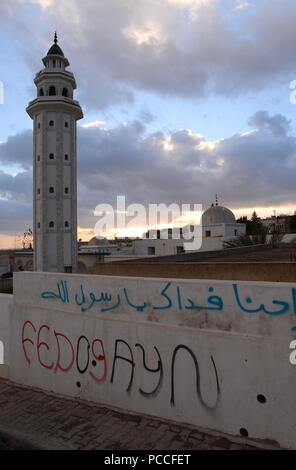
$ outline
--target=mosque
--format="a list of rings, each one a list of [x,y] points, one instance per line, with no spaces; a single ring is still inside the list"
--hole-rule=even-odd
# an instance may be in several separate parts
[[[54,42],[43,59],[44,68],[36,74],[34,81],[37,91],[35,99],[30,102],[26,110],[33,121],[34,136],[33,159],[34,198],[33,205],[34,265],[35,271],[72,272],[85,272],[88,263],[81,261],[81,256],[99,255],[94,257],[94,263],[104,258],[96,245],[94,249],[81,249],[78,262],[77,223],[77,121],[84,117],[79,102],[74,99],[76,83],[73,73],[68,70],[69,62],[58,43],[57,33],[55,33]],[[202,214],[202,251],[222,249],[224,241],[245,233],[245,224],[238,224],[235,220],[234,214],[228,209],[219,205],[216,197],[216,202]],[[184,252],[183,239],[178,240],[164,239],[135,240],[131,249],[124,255],[139,256],[175,254]],[[111,249],[108,257],[113,260]]]
[[[246,230],[246,224],[242,223],[237,223],[234,215],[232,211],[218,204],[218,200],[216,195],[216,203],[209,208],[205,210],[202,216],[203,238],[216,237],[229,237],[231,238],[245,234]]]

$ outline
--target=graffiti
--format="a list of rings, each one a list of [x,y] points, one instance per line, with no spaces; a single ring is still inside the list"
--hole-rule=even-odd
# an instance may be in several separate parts
[[[257,313],[261,311],[262,311],[267,314],[272,315],[281,315],[287,312],[288,312],[290,307],[288,302],[282,301],[272,300],[272,303],[276,305],[281,305],[282,307],[280,310],[276,311],[269,311],[265,308],[264,304],[259,304],[261,305],[257,308],[247,308],[243,306],[240,300],[238,292],[238,288],[236,284],[233,284],[233,287],[237,303],[241,309],[245,312],[250,313]],[[295,308],[295,288],[292,288],[292,296],[294,304],[294,313],[296,313]],[[253,302],[251,298],[250,297],[246,297],[245,301],[249,304]]]
[[[157,353],[158,357],[158,365],[156,369],[152,369],[147,366],[145,358],[145,351],[142,345],[141,345],[137,343],[135,346],[141,348],[143,355],[143,365],[145,370],[152,373],[156,373],[159,372],[159,380],[157,385],[153,391],[151,392],[147,392],[143,391],[140,387],[139,390],[140,394],[146,397],[150,397],[153,398],[157,396],[162,386],[163,380],[163,369],[162,360],[159,352],[155,345],[154,348]]]
[[[196,380],[196,392],[202,406],[209,410],[214,409],[216,406],[220,397],[220,389],[217,371],[215,363],[213,358],[211,355],[211,359],[213,366],[215,375],[217,392],[217,396],[215,404],[212,406],[207,405],[204,400],[201,394],[200,385],[200,376],[198,360],[194,354],[191,349],[184,345],[178,345],[173,352],[173,356],[171,364],[171,405],[174,406],[175,404],[175,395],[174,391],[175,375],[175,362],[178,351],[182,349],[186,350],[191,356],[193,360],[195,366]]]
[[[114,378],[115,366],[117,360],[119,359],[128,363],[131,365],[131,373],[129,383],[126,390],[127,393],[130,393],[133,383],[134,373],[135,363],[133,359],[133,354],[131,349],[127,342],[123,340],[117,339],[115,342],[115,349],[113,362],[112,369],[111,379],[111,383],[113,383]],[[120,355],[117,353],[118,345],[120,344],[124,344],[127,348],[129,352],[130,356],[130,358]]]
[[[167,282],[160,290],[160,303],[152,305],[146,299],[136,304],[132,299],[133,295],[124,287],[114,294],[110,292],[101,292],[97,294],[90,292],[86,294],[86,288],[80,283],[80,292],[73,295],[73,301],[82,313],[89,311],[96,305],[101,304],[100,312],[106,312],[117,309],[120,305],[124,305],[128,309],[133,309],[139,312],[144,312],[148,307],[158,311],[176,308],[180,311],[210,311],[223,312],[225,303],[222,297],[214,294],[214,289],[211,285],[207,291],[207,304],[203,304],[183,294],[180,286]],[[257,304],[249,295],[244,299],[241,298],[238,285],[235,282],[231,287],[233,295],[233,301],[236,307],[244,313],[250,314],[263,313],[274,316],[282,315],[290,312],[296,315],[296,287],[291,287],[291,300],[270,300],[271,304],[277,308],[268,309],[260,300]],[[57,291],[42,291],[41,298],[45,300],[53,299],[57,299],[64,303],[71,303],[71,298],[68,287],[67,281],[60,280],[57,284]],[[296,327],[291,328],[296,330]]]
[[[34,355],[41,367],[56,374],[57,372],[68,373],[74,369],[83,377],[87,372],[97,385],[106,382],[108,368],[103,339],[96,338],[91,341],[86,335],[80,335],[76,341],[72,341],[67,335],[52,329],[44,323],[37,329],[31,321],[26,320],[22,328],[22,346],[25,360],[30,367]],[[210,356],[216,384],[216,402],[211,406],[207,404],[201,393],[201,381],[199,364],[196,354],[187,346],[183,344],[177,345],[172,351],[170,365],[165,372],[160,351],[157,347],[153,346],[154,356],[149,355],[149,362],[147,358],[147,349],[140,343],[135,343],[134,348],[123,339],[115,339],[110,381],[115,387],[121,386],[129,396],[134,386],[135,375],[148,378],[154,384],[145,391],[140,385],[137,393],[148,399],[156,399],[163,388],[165,376],[170,377],[170,406],[175,407],[175,385],[180,378],[176,377],[176,360],[179,351],[185,350],[193,361],[195,376],[196,395],[199,402],[206,410],[211,411],[217,406],[220,396],[220,388],[217,370],[213,357]],[[119,383],[122,378],[122,366],[123,362],[130,367],[129,374],[124,368],[124,379],[127,383]],[[89,368],[97,368],[98,362],[102,364],[100,377]],[[44,352],[51,353],[44,355],[52,357],[50,361],[45,362],[42,356]],[[148,362],[155,363],[155,367],[148,366]],[[136,351],[140,351],[137,357],[138,363],[135,356]],[[47,343],[42,336],[48,336]],[[81,382],[76,382],[77,387],[81,386]]]
[[[89,373],[90,377],[98,384],[102,383],[106,380],[107,372],[107,366],[103,343],[101,339],[95,339],[90,343],[88,339],[84,336],[80,336],[76,343],[75,349],[70,339],[64,334],[55,330],[53,331],[55,342],[54,341],[55,348],[49,346],[47,342],[39,340],[44,330],[49,334],[51,330],[49,326],[45,324],[41,325],[37,333],[35,326],[31,321],[27,320],[23,325],[22,330],[22,346],[26,362],[30,365],[31,361],[27,347],[28,342],[31,346],[31,357],[35,352],[38,362],[44,369],[53,370],[55,374],[58,370],[65,373],[69,372],[73,367],[75,359],[76,357],[76,368],[79,373],[82,374],[86,373],[89,368],[90,358],[91,353],[93,358],[92,363],[93,367],[97,366],[97,361],[103,362],[103,372],[102,376],[97,376],[90,369]],[[54,348],[56,355],[56,360],[46,364],[41,357],[41,348],[52,353]],[[80,365],[81,343],[83,339],[87,345],[87,358],[86,365],[82,368]],[[37,343],[31,338],[26,336],[28,327],[30,327],[31,333],[37,334]],[[98,344],[100,348],[100,352],[95,352]],[[66,363],[65,357],[68,357],[68,363]]]

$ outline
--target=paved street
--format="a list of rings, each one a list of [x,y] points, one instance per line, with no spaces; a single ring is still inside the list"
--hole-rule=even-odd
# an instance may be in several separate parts
[[[6,380],[0,379],[0,440],[9,438],[9,444],[16,448],[53,449],[97,449],[120,450],[161,450],[228,449],[232,450],[241,449],[253,449],[253,447],[238,443],[231,442],[225,438],[212,436],[203,433],[190,426],[184,426],[155,419],[120,412],[91,403],[74,400],[16,385]]]

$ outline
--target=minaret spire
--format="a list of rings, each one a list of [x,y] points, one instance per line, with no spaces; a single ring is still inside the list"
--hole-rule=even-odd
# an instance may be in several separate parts
[[[42,60],[45,67],[37,73],[34,80],[37,90],[36,97],[28,104],[27,111],[34,122],[33,172],[34,184],[33,216],[34,234],[34,267],[35,271],[52,272],[77,272],[77,165],[76,136],[77,121],[83,117],[83,113],[78,101],[73,99],[73,93],[76,88],[76,82],[73,73],[64,70],[70,64],[58,44],[57,31],[54,35],[54,41],[47,54]]]
[[[216,206],[218,206],[218,197],[216,193],[216,199],[215,203],[216,201]]]

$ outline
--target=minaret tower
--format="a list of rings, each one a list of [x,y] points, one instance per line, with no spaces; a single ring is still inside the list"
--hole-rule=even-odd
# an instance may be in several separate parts
[[[33,162],[34,176],[34,215],[33,219],[34,233],[34,267],[35,271],[70,272],[76,272],[77,266],[77,166],[76,143],[76,121],[84,117],[78,101],[73,99],[73,91],[76,87],[74,75],[65,68],[70,65],[58,44],[57,36],[55,32],[54,43],[42,60],[45,67],[36,74],[34,81],[37,88],[37,98],[30,102],[26,110],[34,122],[34,130],[33,134],[34,142]]]

